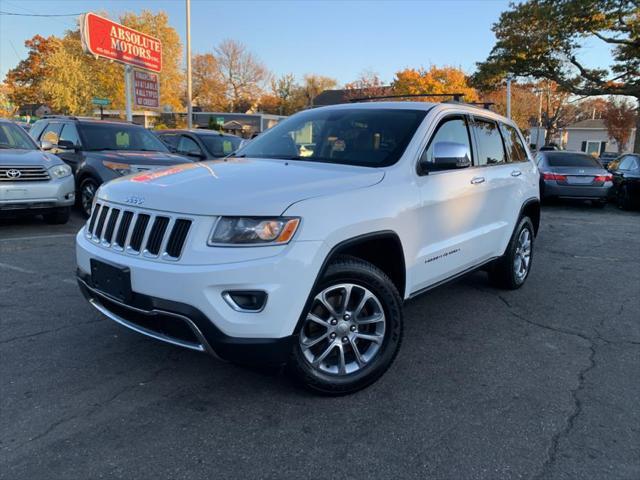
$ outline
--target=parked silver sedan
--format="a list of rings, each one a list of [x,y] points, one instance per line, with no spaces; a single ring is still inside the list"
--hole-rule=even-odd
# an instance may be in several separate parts
[[[598,160],[587,154],[577,152],[559,151],[542,151],[537,154],[536,159],[540,173],[540,191],[543,199],[560,198],[568,198],[590,200],[597,206],[605,206],[609,190],[612,186],[612,174],[602,167]]]
[[[7,120],[0,119],[0,215],[32,214],[42,214],[46,222],[54,224],[66,223],[69,218],[71,205],[75,203],[75,184],[71,169],[55,155],[42,151],[36,143],[21,127]]]

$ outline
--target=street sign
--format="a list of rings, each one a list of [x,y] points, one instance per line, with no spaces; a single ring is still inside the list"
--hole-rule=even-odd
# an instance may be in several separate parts
[[[160,40],[156,38],[129,28],[93,13],[86,13],[80,22],[82,43],[85,50],[91,54],[140,68],[156,72],[160,72],[162,68],[162,46]]]
[[[159,76],[155,73],[144,71],[134,70],[133,74],[134,96],[134,104],[137,107],[152,108],[159,108]]]
[[[92,100],[92,104],[96,105],[105,106],[110,104],[111,102],[109,99],[105,98],[94,97]]]

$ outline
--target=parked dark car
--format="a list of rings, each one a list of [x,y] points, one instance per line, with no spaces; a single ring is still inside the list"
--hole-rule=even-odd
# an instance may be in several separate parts
[[[613,186],[610,193],[617,203],[620,208],[627,209],[640,206],[640,154],[627,154],[622,156],[612,172],[613,178]]]
[[[599,157],[600,162],[604,168],[608,168],[609,164],[613,161],[618,158],[619,154],[615,152],[603,152]]]
[[[612,185],[612,174],[603,168],[596,158],[583,153],[560,151],[542,151],[537,154],[536,159],[540,173],[540,191],[543,199],[560,198],[568,198],[590,200],[596,206],[604,206],[607,200],[608,192]]]
[[[94,195],[101,184],[124,175],[193,161],[188,158],[174,154],[155,136],[143,127],[129,122],[62,116],[53,116],[37,121],[29,133],[42,144],[50,142],[51,153],[55,154],[71,167],[75,176],[77,202],[86,217],[90,214]]]
[[[154,133],[175,152],[199,160],[223,158],[235,151],[241,146],[242,138],[234,135],[226,134],[211,130],[197,129],[190,130],[182,129],[176,129],[172,130],[159,130]]]

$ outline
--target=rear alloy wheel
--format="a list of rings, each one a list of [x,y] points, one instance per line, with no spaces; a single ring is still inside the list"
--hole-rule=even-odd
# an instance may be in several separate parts
[[[79,194],[79,198],[81,210],[86,219],[90,216],[94,198],[98,188],[99,188],[98,184],[95,180],[91,178],[87,178],[81,182]]]
[[[489,276],[492,283],[502,288],[511,289],[521,288],[529,274],[533,255],[534,239],[534,230],[533,225],[529,217],[522,217],[519,222],[506,249],[505,254],[494,262],[489,270]]]
[[[294,347],[290,368],[298,379],[309,388],[323,393],[342,394],[354,392],[371,384],[384,373],[391,364],[400,346],[402,330],[402,313],[400,296],[390,279],[375,266],[354,257],[340,257],[328,267],[301,321],[297,343]]]

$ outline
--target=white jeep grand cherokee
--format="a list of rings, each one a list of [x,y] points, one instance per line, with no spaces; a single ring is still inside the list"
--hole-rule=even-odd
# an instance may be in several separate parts
[[[484,266],[491,280],[508,289],[520,288],[528,276],[539,219],[539,175],[518,129],[511,121],[489,111],[458,103],[382,103],[345,104],[305,111],[292,116],[224,160],[193,163],[110,181],[99,189],[89,222],[77,235],[78,280],[83,293],[95,308],[115,321],[147,336],[237,362],[284,365],[305,385],[324,393],[349,393],[371,384],[389,368],[400,347],[403,329],[403,301],[455,277]]]

